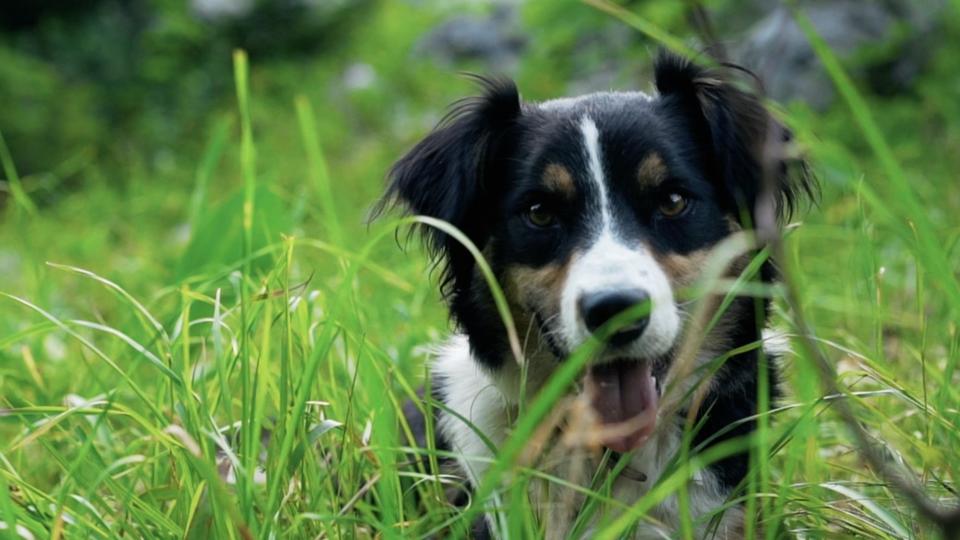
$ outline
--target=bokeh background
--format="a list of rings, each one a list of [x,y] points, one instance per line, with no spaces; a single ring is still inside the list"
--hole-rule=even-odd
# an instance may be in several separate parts
[[[27,300],[63,321],[78,319],[121,329],[146,344],[157,337],[132,329],[139,315],[102,284],[46,263],[84,268],[116,283],[142,302],[172,334],[182,321],[185,289],[209,296],[221,288],[226,302],[242,280],[267,297],[284,284],[301,289],[313,323],[324,324],[323,300],[345,287],[352,290],[351,327],[414,383],[422,376],[423,346],[441,339],[450,327],[417,242],[379,241],[356,280],[345,282],[341,271],[346,260],[392,224],[365,222],[392,162],[440,120],[448,103],[475,90],[459,71],[506,74],[516,79],[525,99],[537,100],[604,89],[652,89],[650,60],[660,44],[646,33],[594,6],[571,0],[487,2],[448,0],[6,0],[0,7],[0,291]],[[879,429],[896,459],[907,461],[947,494],[957,471],[955,367],[958,355],[957,308],[943,291],[960,267],[960,2],[947,0],[821,1],[712,0],[704,2],[716,35],[732,57],[762,76],[768,96],[780,103],[823,185],[821,203],[804,214],[790,244],[805,305],[847,384],[855,390],[880,391],[868,401],[864,422]],[[61,407],[118,389],[120,380],[41,314],[9,298],[0,298],[0,446],[8,482],[19,472],[22,492],[67,489],[67,465],[30,461],[36,455],[75,457],[83,448],[71,423],[37,434],[38,413],[11,413],[41,406]],[[897,522],[915,534],[908,509],[864,470],[840,426],[819,423],[774,467],[802,508],[779,516],[799,529],[829,526],[830,518],[810,510],[835,504],[854,532],[898,536],[901,531],[839,491],[804,492],[803,479],[824,483],[840,478],[873,485]],[[798,24],[795,9],[806,15],[848,72],[934,230],[953,275],[930,275],[919,262],[908,213],[899,207],[886,170]],[[243,256],[242,206],[245,182],[233,54],[239,48],[248,54],[256,204],[251,274],[237,278]],[[704,47],[688,1],[649,0],[618,3],[645,24],[698,50]],[[154,372],[121,344],[101,346],[148,391]],[[275,276],[290,236],[303,242],[282,281]],[[137,434],[96,440],[99,451],[119,453]],[[944,406],[935,425],[921,412],[929,392]],[[799,370],[788,377],[816,398],[817,380]],[[382,379],[372,379],[360,410],[374,410]],[[200,301],[192,314],[210,316],[215,308]],[[807,456],[827,464],[791,465],[784,463]],[[212,409],[212,416],[230,418],[230,405]],[[267,404],[265,416],[283,414],[283,406]],[[28,527],[38,536],[48,514]],[[240,507],[256,514],[256,496]],[[365,417],[357,414],[355,430],[362,435]]]
[[[287,209],[276,230],[323,235],[315,218],[317,203],[309,199],[309,165],[299,132],[294,100],[303,95],[312,105],[342,226],[361,235],[364,212],[379,194],[388,165],[437,122],[448,103],[474,90],[457,72],[504,73],[517,79],[525,98],[533,100],[606,89],[650,88],[650,56],[659,44],[624,23],[581,2],[563,0],[534,2],[323,0],[59,1],[9,1],[0,12],[0,128],[24,189],[38,209],[36,220],[17,223],[7,188],[0,194],[4,220],[0,270],[5,291],[31,291],[39,301],[68,304],[76,300],[56,293],[42,262],[51,260],[96,267],[132,286],[171,282],[195,269],[182,259],[191,239],[191,212],[209,215],[240,189],[232,50],[246,49],[252,65],[251,92],[260,185]],[[956,207],[957,120],[960,115],[955,7],[942,0],[843,1],[802,2],[806,13],[855,78],[898,156],[919,178],[943,178],[943,182],[916,182],[946,219]],[[838,192],[871,175],[867,147],[802,32],[778,1],[707,1],[717,35],[733,57],[762,76],[768,92],[819,138],[818,172],[826,186],[822,215],[838,207]],[[635,1],[624,4],[644,19],[697,48],[699,43],[685,2]],[[200,168],[208,172],[203,209],[191,206]],[[213,164],[203,163],[211,145],[218,145]]]

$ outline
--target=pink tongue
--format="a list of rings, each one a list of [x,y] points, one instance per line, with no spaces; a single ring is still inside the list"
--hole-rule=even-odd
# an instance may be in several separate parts
[[[592,404],[601,420],[604,434],[601,442],[612,450],[622,453],[639,448],[655,428],[658,399],[655,381],[652,375],[650,362],[619,361],[615,363],[593,366],[588,373],[588,386],[592,386]]]

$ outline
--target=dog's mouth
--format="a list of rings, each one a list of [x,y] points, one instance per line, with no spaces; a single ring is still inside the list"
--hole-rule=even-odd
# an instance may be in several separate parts
[[[586,394],[599,425],[597,430],[599,443],[615,452],[623,453],[640,448],[655,430],[659,403],[659,392],[654,370],[655,359],[618,358],[612,361],[590,366],[584,378],[583,390]],[[547,345],[557,359],[565,358],[564,348],[557,343],[546,319],[536,310],[531,310]]]
[[[596,365],[590,367],[585,378],[585,384],[592,407],[600,422],[599,439],[601,444],[616,452],[623,453],[640,448],[654,431],[656,427],[659,396],[655,377],[652,372],[652,362],[647,360],[618,360],[613,362]]]

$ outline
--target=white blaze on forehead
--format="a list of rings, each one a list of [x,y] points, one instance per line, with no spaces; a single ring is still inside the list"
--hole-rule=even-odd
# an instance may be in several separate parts
[[[597,236],[592,245],[571,263],[561,298],[561,334],[570,350],[584,342],[590,335],[578,307],[580,298],[584,295],[607,291],[641,289],[649,295],[652,305],[647,326],[638,340],[623,347],[620,352],[629,356],[647,358],[664,354],[671,348],[680,330],[679,316],[668,277],[652,255],[641,243],[625,241],[618,237],[612,214],[610,197],[602,164],[603,153],[600,142],[600,132],[595,122],[588,116],[584,116],[580,122],[588,175],[596,187],[599,210],[599,225],[596,229]]]
[[[583,136],[590,179],[596,184],[601,215],[601,231],[606,232],[612,227],[609,204],[609,196],[607,192],[601,159],[601,153],[599,137],[599,131],[594,121],[585,115],[581,120],[580,126]]]

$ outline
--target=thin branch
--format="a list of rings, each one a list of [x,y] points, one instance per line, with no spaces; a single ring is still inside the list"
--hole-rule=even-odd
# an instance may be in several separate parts
[[[800,344],[817,369],[820,381],[826,394],[850,397],[849,391],[838,384],[838,376],[833,364],[819,346],[813,329],[807,321],[798,290],[783,247],[783,238],[776,216],[777,173],[786,153],[783,128],[770,116],[761,163],[764,184],[755,206],[755,223],[758,240],[769,245],[772,259],[780,269],[780,277],[787,306],[792,313]],[[841,399],[833,402],[833,408],[854,437],[858,453],[887,483],[903,494],[923,517],[937,526],[947,540],[960,539],[960,502],[944,505],[931,499],[914,473],[906,466],[894,465],[884,457],[858,419],[851,405],[852,399]],[[693,1],[692,19],[711,52],[723,54],[723,48],[715,38],[708,13],[700,1]],[[757,94],[762,96],[762,89],[757,88]]]
[[[841,394],[849,397],[849,391],[838,384],[838,375],[832,363],[818,345],[814,330],[807,321],[798,290],[783,247],[783,237],[775,219],[776,209],[777,169],[785,153],[782,128],[771,116],[764,146],[762,161],[764,185],[756,204],[757,228],[758,238],[769,245],[772,259],[778,266],[786,304],[793,316],[793,322],[800,344],[816,368],[825,394]],[[915,475],[906,465],[896,466],[886,460],[859,421],[851,405],[852,399],[835,400],[833,408],[854,437],[858,453],[882,478],[905,496],[922,516],[937,526],[945,538],[952,540],[960,537],[960,504],[945,506],[931,499]]]

